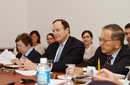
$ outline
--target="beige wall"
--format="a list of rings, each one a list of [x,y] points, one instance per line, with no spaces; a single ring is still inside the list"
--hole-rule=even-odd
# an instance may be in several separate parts
[[[96,47],[97,46],[99,45],[98,36],[99,38],[101,32],[101,28],[108,24],[114,23],[118,24],[123,28],[129,21],[130,11],[130,5],[129,7],[130,0],[0,0],[0,9],[3,11],[0,11],[0,24],[2,23],[2,25],[0,25],[1,30],[3,30],[4,31],[0,31],[0,37],[1,41],[0,43],[0,47],[13,47],[15,46],[14,42],[14,38],[20,33],[25,32],[29,32],[35,29],[39,31],[41,35],[41,38],[43,46],[45,47],[47,46],[46,39],[46,35],[50,32],[52,32],[52,22],[56,19],[60,18],[64,19],[68,21],[70,25],[71,35],[81,40],[81,35],[82,31],[86,30],[90,30],[93,32],[94,38],[93,43]],[[5,31],[10,30],[9,33]],[[4,22],[2,21],[5,20]]]

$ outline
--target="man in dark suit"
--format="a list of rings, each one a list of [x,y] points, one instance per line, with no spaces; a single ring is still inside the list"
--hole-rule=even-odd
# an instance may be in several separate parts
[[[119,25],[113,24],[111,24],[106,26],[102,29],[101,36],[99,38],[100,43],[99,43],[101,46],[100,45],[96,51],[95,55],[86,62],[81,63],[83,64],[78,64],[76,68],[75,67],[75,71],[77,75],[77,76],[83,74],[83,70],[86,68],[87,70],[87,66],[95,66],[97,70],[98,63],[98,59],[99,57],[100,61],[101,68],[105,68],[115,73],[124,74],[126,75],[128,71],[128,69],[124,67],[130,65],[130,50],[124,46],[123,47],[124,41],[124,37],[125,37],[124,33],[122,29]]]
[[[53,29],[52,29],[55,39],[56,42],[53,43],[49,45],[46,51],[43,55],[43,57],[47,57],[45,58],[54,60],[53,66],[52,70],[55,71],[65,71],[66,67],[67,67],[66,64],[77,64],[75,65],[82,63],[83,59],[83,56],[85,47],[83,43],[84,42],[82,42],[75,38],[70,36],[70,28],[68,22],[62,19],[58,19],[53,22]],[[27,63],[30,61],[26,59],[23,63],[25,65],[21,68],[28,69],[28,68],[32,69],[29,67],[33,67],[33,69],[36,69],[36,63],[34,66],[34,63]]]

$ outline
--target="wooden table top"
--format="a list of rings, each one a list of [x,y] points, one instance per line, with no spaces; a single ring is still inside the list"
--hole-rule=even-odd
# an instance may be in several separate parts
[[[18,74],[10,74],[4,73],[0,73],[0,85],[7,85],[7,84],[12,82],[16,82],[15,85],[35,85],[35,83],[28,84],[20,83],[20,82],[22,78],[27,79],[32,79],[36,81],[36,77],[34,76],[26,76]],[[64,72],[54,72],[51,74],[63,75],[66,73]],[[75,85],[81,85],[79,83],[75,83]],[[62,85],[64,84],[59,84]]]

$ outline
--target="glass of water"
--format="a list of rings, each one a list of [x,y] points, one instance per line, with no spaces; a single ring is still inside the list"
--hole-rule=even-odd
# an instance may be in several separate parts
[[[125,79],[125,83],[130,83],[130,66],[126,66],[124,67],[129,69],[129,73],[128,71],[127,75]]]
[[[66,80],[67,81],[63,84],[66,85],[74,85],[73,80],[72,82],[72,78],[75,79],[76,77],[75,73],[73,69],[73,66],[75,66],[75,64],[66,64],[67,67],[68,65],[68,71],[67,71],[65,76]]]
[[[50,69],[51,72],[53,65],[53,60],[49,59],[48,61],[47,59],[47,63]]]

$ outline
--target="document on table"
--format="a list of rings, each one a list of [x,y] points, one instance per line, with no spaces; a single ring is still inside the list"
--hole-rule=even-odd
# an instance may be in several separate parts
[[[18,73],[22,75],[28,76],[32,76],[36,75],[37,71],[35,70],[24,70],[26,71],[19,70],[15,70],[17,74]]]
[[[66,80],[53,79],[50,79],[50,84],[52,85],[56,85],[64,83]],[[38,83],[34,84],[37,85],[37,84]]]
[[[5,64],[12,64],[11,62],[11,58],[12,59],[16,58],[13,53],[9,51],[6,49],[5,48],[4,53],[3,51],[0,55],[0,63]]]
[[[96,70],[91,70],[84,75],[80,75],[79,77],[98,77],[98,71]],[[114,75],[118,78],[125,78],[125,75],[114,73]]]
[[[37,71],[35,70],[23,70],[25,71],[21,70],[15,70],[17,74],[18,73],[22,75],[28,76],[32,76],[36,75]],[[51,71],[50,73],[52,73]]]

